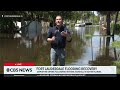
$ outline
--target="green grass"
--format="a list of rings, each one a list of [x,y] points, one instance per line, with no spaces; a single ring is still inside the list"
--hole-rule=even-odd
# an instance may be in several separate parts
[[[120,74],[120,60],[118,61],[114,61],[113,64],[115,66],[117,66],[117,74]]]
[[[112,43],[112,47],[120,48],[120,41],[115,41],[113,42]]]
[[[85,37],[92,37],[92,35],[90,34],[86,34]]]

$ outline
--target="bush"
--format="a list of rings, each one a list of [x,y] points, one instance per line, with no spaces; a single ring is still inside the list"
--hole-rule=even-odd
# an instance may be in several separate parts
[[[112,47],[119,48],[120,48],[120,41],[116,41],[112,42]]]
[[[116,30],[120,30],[120,24],[116,24]],[[112,22],[111,27],[111,29],[114,29],[114,24]]]
[[[120,24],[116,24],[116,28],[114,33],[117,35],[120,34]],[[114,24],[112,22],[111,26],[111,30],[115,29],[114,28]]]
[[[120,74],[120,61],[115,61],[114,60],[113,65],[117,67],[117,74]]]

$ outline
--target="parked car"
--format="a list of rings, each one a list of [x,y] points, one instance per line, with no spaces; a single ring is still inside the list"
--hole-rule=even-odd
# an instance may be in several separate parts
[[[92,23],[90,22],[86,22],[85,25],[92,25]]]

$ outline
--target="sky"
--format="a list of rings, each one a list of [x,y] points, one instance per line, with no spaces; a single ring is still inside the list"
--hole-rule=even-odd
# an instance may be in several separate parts
[[[98,15],[96,10],[95,12],[94,10],[94,14],[97,16]]]

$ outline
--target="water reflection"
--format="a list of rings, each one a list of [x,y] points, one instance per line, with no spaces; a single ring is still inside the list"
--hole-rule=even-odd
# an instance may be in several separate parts
[[[83,39],[85,34],[85,27],[75,27],[76,32],[78,36],[80,36],[81,39]]]
[[[100,65],[98,66],[103,65],[101,66],[108,65],[112,65],[112,62],[117,59],[114,57],[114,52],[113,48],[110,48],[110,41],[111,37],[105,37],[107,38],[103,38],[106,39],[106,46],[104,43],[104,48],[101,49],[104,49],[100,51],[99,49],[99,51],[100,53],[96,55],[96,59],[94,61],[90,61],[91,66],[92,65],[97,65],[95,66]]]
[[[80,66],[84,65],[88,66],[86,65],[112,65],[112,61],[117,60],[117,56],[118,52],[117,54],[116,49],[111,47],[111,43],[114,42],[110,39],[113,37],[109,37],[105,36],[105,31],[102,32],[99,27],[100,26],[95,26],[91,27],[85,27],[85,33],[83,30],[83,32],[81,30],[83,29],[76,29],[77,34],[78,32],[80,33],[76,35],[83,35],[83,33],[84,32],[84,36],[87,34],[92,35],[92,37],[84,37],[84,43],[85,43],[83,47],[82,47],[84,52],[80,52],[83,54],[81,54],[82,56],[78,59],[73,61],[72,63],[68,64],[69,65],[75,65],[79,66],[80,64]],[[83,43],[82,41],[81,43]],[[116,36],[115,37],[116,39]]]
[[[0,39],[0,72],[3,72],[3,66],[4,62],[35,62],[37,66],[38,65],[50,65],[49,56],[49,47],[50,49],[49,45],[42,44],[44,43],[41,41],[38,42],[38,41],[35,43],[32,42],[32,47],[26,48],[26,46],[22,44],[20,44],[20,39]]]
[[[26,48],[31,48],[32,46],[32,41],[28,39],[28,40],[22,37],[20,41],[21,46],[23,44],[25,44]]]

